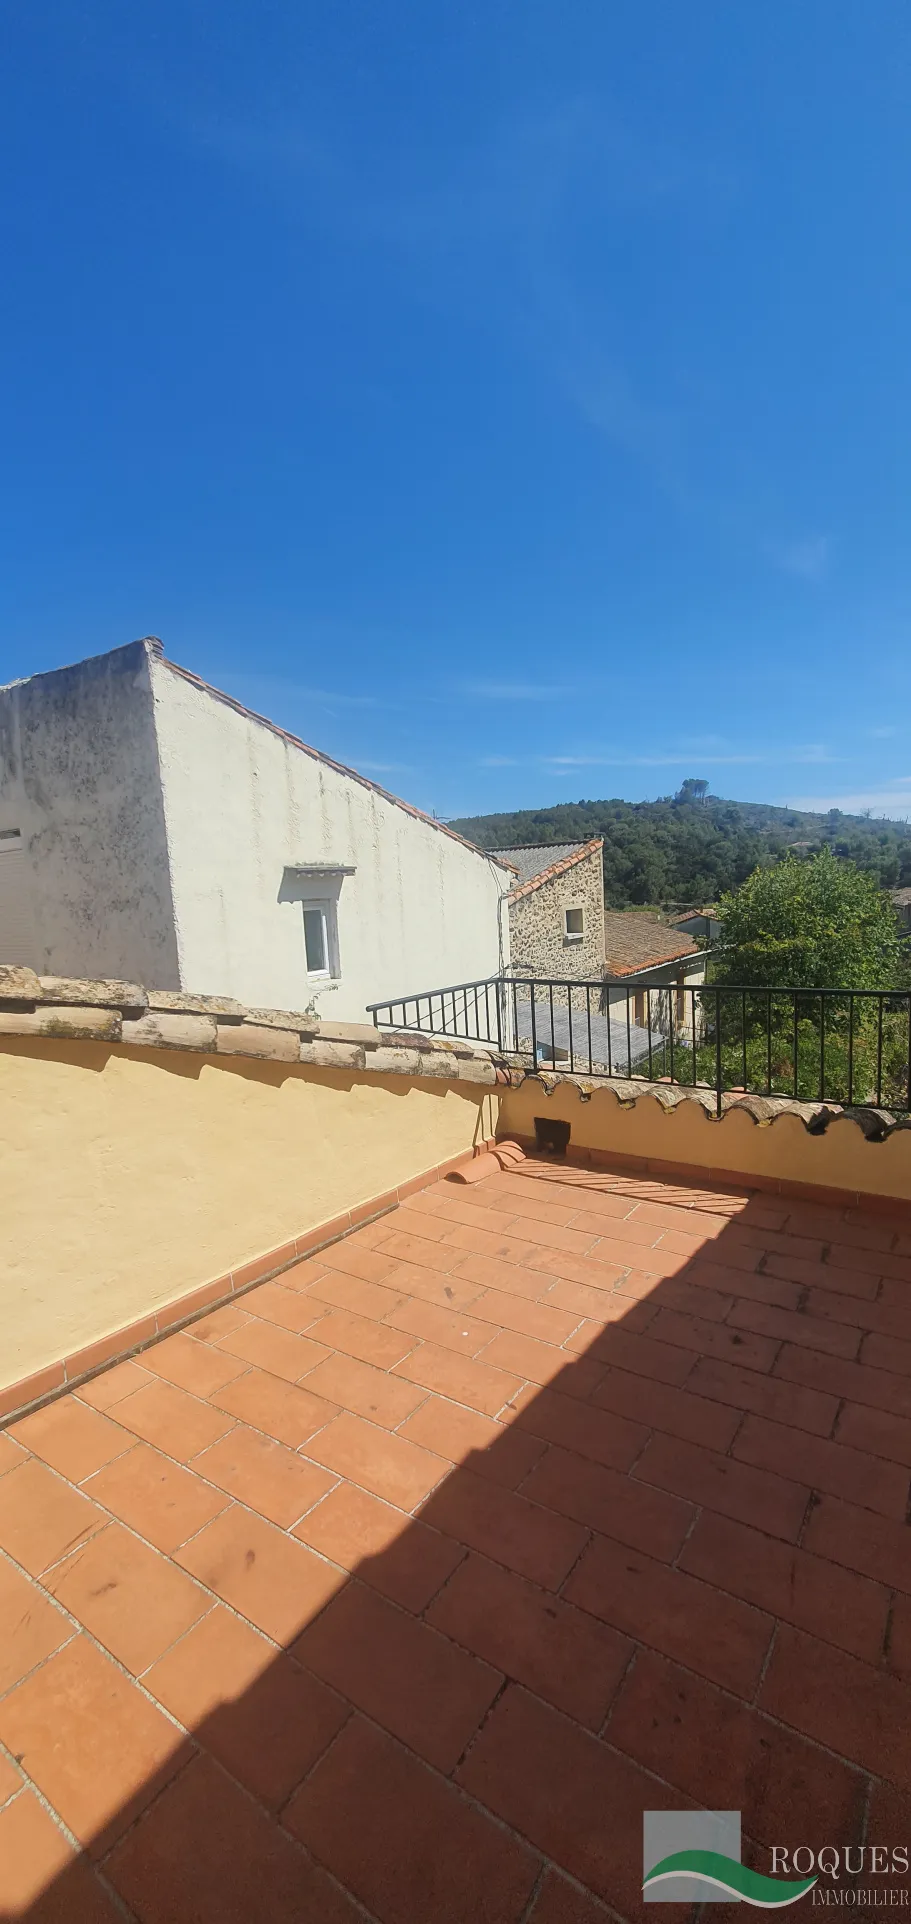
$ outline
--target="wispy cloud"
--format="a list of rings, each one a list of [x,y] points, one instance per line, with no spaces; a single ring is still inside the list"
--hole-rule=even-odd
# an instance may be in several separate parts
[[[875,816],[906,820],[911,816],[911,776],[893,778],[882,786],[842,793],[819,795],[799,798],[791,803],[793,807],[823,813],[835,807],[848,814],[858,814],[868,810]]]
[[[376,709],[391,706],[391,702],[368,692],[347,689],[331,690],[282,676],[237,674],[229,667],[218,672],[217,668],[210,671],[218,678],[218,684],[249,705],[266,707],[277,702],[304,702],[321,707]],[[344,639],[336,638],[332,643],[340,652],[344,652]]]
[[[355,764],[358,769],[371,773],[407,773],[412,772],[412,765],[395,762],[374,761],[357,756]]]
[[[650,755],[633,755],[607,750],[591,754],[539,757],[541,765],[557,768],[592,767],[666,767],[679,768],[697,763],[701,767],[792,764],[808,765],[838,761],[822,744],[810,744],[791,747],[711,754],[696,753],[688,746]]]
[[[786,573],[809,582],[820,582],[828,575],[831,558],[831,539],[828,535],[816,534],[785,542],[769,544],[769,552],[775,564]]]
[[[689,758],[675,754],[666,756],[657,756],[567,757],[545,758],[545,765],[557,768],[593,767],[604,766],[655,768],[663,767],[680,768],[688,764]],[[755,755],[739,755],[735,756],[701,758],[701,764],[708,767],[755,764],[764,761],[763,757]]]
[[[462,684],[458,692],[473,699],[515,702],[541,702],[571,698],[576,691],[572,687],[522,682],[475,682]]]
[[[867,736],[876,740],[885,740],[894,738],[901,732],[898,726],[893,725],[870,727],[864,731]]]
[[[691,743],[651,754],[631,755],[621,749],[606,748],[595,751],[559,755],[489,756],[479,759],[478,766],[486,768],[539,768],[560,772],[589,768],[668,768],[679,770],[734,766],[806,766],[837,763],[841,758],[833,755],[824,744],[809,744],[707,754],[693,750]]]

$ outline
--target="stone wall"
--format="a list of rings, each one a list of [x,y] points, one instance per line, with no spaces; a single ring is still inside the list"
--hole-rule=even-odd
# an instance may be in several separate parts
[[[541,883],[527,885],[510,896],[509,917],[512,966],[514,974],[600,981],[604,968],[603,864],[600,846]],[[565,940],[565,910],[572,907],[583,908],[584,932],[581,943]]]

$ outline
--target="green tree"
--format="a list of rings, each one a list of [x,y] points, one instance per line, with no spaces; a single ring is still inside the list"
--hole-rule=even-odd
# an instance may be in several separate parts
[[[722,895],[718,906],[723,949],[712,973],[718,982],[765,987],[883,989],[897,986],[906,979],[895,909],[874,877],[825,849],[808,861],[789,856],[772,868],[758,868],[733,892]]]

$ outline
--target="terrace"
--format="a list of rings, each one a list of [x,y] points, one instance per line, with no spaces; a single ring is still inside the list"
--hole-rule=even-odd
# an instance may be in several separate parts
[[[770,1871],[770,1846],[904,1844],[911,1786],[911,1163],[908,1131],[815,1117],[791,1104],[760,1122],[734,1098],[717,1121],[698,1096],[638,1089],[636,1102],[465,1056],[414,1061],[404,1041],[352,1039],[288,1016],[271,1033],[265,1021],[196,1012],[192,1020],[233,1025],[232,1042],[176,1056],[180,1010],[122,1014],[105,1041],[63,1037],[58,986],[0,1051],[24,1148],[44,1089],[54,1114],[65,1091],[76,1146],[61,1147],[42,1201],[10,1209],[10,1250],[28,1245],[54,1331],[6,1396],[0,1447],[0,1915],[39,1921],[133,1919],[143,1924],[583,1924],[641,1917],[643,1810],[742,1809],[744,1861]],[[92,1116],[118,1135],[111,1183],[143,1157],[143,1211],[126,1229],[93,1206],[77,1223],[77,1182],[92,1190]],[[314,1166],[327,1115],[332,1179],[349,1183],[349,1207],[325,1222]],[[529,1141],[542,1105],[573,1131],[567,1160],[536,1156]],[[152,1327],[123,1324],[125,1251],[140,1276]],[[215,1223],[204,1157],[214,1118],[227,1217]],[[123,1326],[102,1338],[90,1282],[102,1270]],[[176,1297],[167,1208],[177,1215],[187,1293]],[[281,1244],[253,1257],[264,1195]],[[48,1253],[59,1242],[67,1303],[53,1302]],[[195,1156],[195,1198],[182,1217],[179,1173]],[[400,1172],[364,1162],[397,1136]],[[238,1266],[208,1282],[225,1234]],[[870,1877],[841,1877],[862,1916]],[[82,1349],[62,1319],[83,1304]],[[494,1135],[520,1136],[527,1150],[488,1149]],[[293,1153],[267,1189],[284,1134]]]

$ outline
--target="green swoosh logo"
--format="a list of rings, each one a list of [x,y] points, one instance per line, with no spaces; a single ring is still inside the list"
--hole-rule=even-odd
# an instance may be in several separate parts
[[[778,1908],[793,1903],[809,1891],[817,1881],[816,1876],[793,1881],[765,1876],[722,1854],[703,1850],[684,1850],[665,1857],[649,1871],[643,1881],[643,1892],[652,1889],[657,1883],[677,1876],[712,1883],[735,1898],[763,1908]]]

